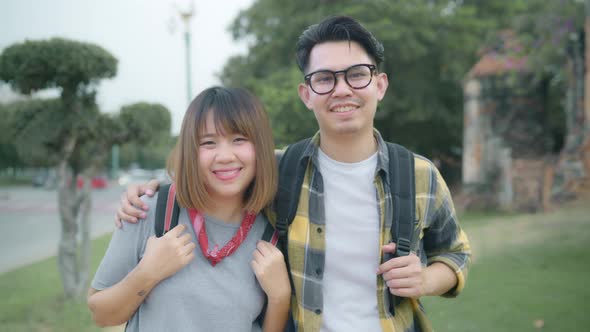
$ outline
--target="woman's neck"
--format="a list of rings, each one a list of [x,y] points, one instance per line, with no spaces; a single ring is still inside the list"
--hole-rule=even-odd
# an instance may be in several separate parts
[[[229,201],[227,200],[221,201],[217,200],[212,202],[205,210],[204,213],[218,220],[228,223],[240,224],[242,222],[244,210],[244,205],[241,198],[238,200],[233,200]]]

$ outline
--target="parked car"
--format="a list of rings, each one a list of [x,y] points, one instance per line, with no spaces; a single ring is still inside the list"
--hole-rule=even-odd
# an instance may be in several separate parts
[[[103,175],[99,175],[101,176],[96,176],[91,179],[91,187],[94,189],[103,189],[107,187],[108,183],[108,178]],[[84,184],[84,179],[80,176],[78,176],[77,181],[77,186],[78,188],[82,188]]]
[[[141,169],[133,169],[125,173],[124,173],[119,177],[118,181],[119,185],[124,186],[131,184],[139,184],[144,183],[154,178],[154,175],[152,171]]]

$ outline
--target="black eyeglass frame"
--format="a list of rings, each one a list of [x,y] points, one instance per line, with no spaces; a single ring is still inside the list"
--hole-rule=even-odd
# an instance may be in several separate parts
[[[338,82],[337,74],[343,73],[344,80],[350,88],[357,90],[366,88],[367,86],[371,84],[373,76],[376,71],[377,67],[372,64],[357,64],[347,68],[343,70],[338,71],[324,70],[319,70],[308,74],[304,76],[304,81],[316,94],[320,95],[324,95],[333,92]],[[370,71],[370,78],[367,84],[361,87],[353,87],[348,80],[347,73],[350,69],[355,68],[361,66],[368,67]],[[331,73],[334,78],[334,82],[333,87],[329,91],[320,93],[316,91],[313,87],[311,83],[311,76],[317,73]]]

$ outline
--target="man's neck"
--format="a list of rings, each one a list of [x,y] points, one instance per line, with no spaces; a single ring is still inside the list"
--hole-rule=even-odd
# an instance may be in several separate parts
[[[359,162],[367,159],[377,151],[377,143],[372,130],[364,134],[344,135],[334,136],[322,135],[320,131],[320,147],[323,152],[332,159],[340,162],[351,163]]]

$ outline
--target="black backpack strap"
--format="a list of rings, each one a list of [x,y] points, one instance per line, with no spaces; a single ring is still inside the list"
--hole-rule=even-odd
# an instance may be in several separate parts
[[[270,222],[267,222],[266,226],[261,239],[264,241],[270,242],[272,244],[276,246],[278,241],[278,233],[275,229]]]
[[[175,198],[175,188],[173,184],[169,184],[160,186],[157,199],[156,208],[156,214],[154,228],[156,237],[160,237],[177,225],[180,212],[180,209],[178,203]]]
[[[408,256],[411,250],[414,238],[415,206],[415,194],[414,159],[413,153],[405,148],[399,145],[391,143],[387,143],[389,155],[389,184],[391,192],[393,204],[393,218],[390,231],[392,242],[396,243],[396,249],[395,256]],[[390,313],[395,316],[394,306],[402,299],[393,295],[390,302]]]
[[[289,274],[289,278],[291,285],[292,294],[296,292],[290,271],[290,267],[288,255],[288,232],[289,226],[295,217],[298,205],[301,188],[307,164],[300,162],[303,153],[310,142],[312,138],[308,138],[291,145],[286,149],[279,161],[279,182],[277,194],[274,203],[276,215],[276,229],[278,233],[278,242],[277,246],[283,254]]]
[[[393,203],[393,218],[391,232],[392,241],[396,243],[396,256],[404,256],[410,254],[413,239],[415,216],[415,190],[414,167],[414,157],[412,152],[399,145],[391,143],[387,143],[389,152],[389,173],[390,185]]]
[[[275,209],[277,218],[276,227],[279,234],[279,239],[286,239],[289,225],[291,224],[295,216],[297,210],[300,192],[307,165],[299,162],[305,149],[312,139],[308,138],[291,145],[285,151],[279,161],[279,182],[277,194],[275,198]]]

